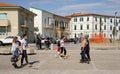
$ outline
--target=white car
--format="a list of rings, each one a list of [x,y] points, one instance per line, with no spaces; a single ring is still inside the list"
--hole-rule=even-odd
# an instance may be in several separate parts
[[[0,39],[0,47],[1,45],[5,45],[5,44],[12,44],[12,41],[13,41],[13,37],[15,37],[15,36],[8,36],[2,39]],[[16,36],[16,37],[18,37]],[[19,39],[19,38],[18,39]]]

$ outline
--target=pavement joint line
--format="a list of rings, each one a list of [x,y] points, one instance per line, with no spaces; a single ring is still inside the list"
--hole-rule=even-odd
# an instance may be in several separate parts
[[[93,70],[96,71],[98,71],[97,67],[95,65],[94,61],[91,61],[92,67],[93,65]]]

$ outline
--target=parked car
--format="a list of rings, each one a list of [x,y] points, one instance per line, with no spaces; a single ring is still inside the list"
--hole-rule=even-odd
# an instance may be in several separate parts
[[[14,36],[8,36],[2,39],[0,39],[0,46],[3,45],[11,45],[13,40],[13,37],[16,37]],[[20,40],[20,37],[18,37],[18,40]]]

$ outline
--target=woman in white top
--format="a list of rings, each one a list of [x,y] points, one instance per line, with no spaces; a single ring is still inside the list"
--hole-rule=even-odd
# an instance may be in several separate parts
[[[12,65],[16,68],[18,67],[17,64],[16,64],[19,59],[20,54],[19,45],[20,45],[18,41],[18,38],[16,37],[13,38],[12,47],[12,52],[14,60]]]

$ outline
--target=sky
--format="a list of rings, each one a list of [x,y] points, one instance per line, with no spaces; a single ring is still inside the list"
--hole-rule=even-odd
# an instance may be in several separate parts
[[[69,15],[75,13],[79,13],[90,12],[98,14],[104,14],[111,15],[115,15],[115,12],[117,12],[117,16],[120,16],[120,0],[0,0],[0,2],[4,2],[12,4],[16,4],[25,8],[28,9],[31,7],[34,7],[48,11],[56,14],[64,16]]]

